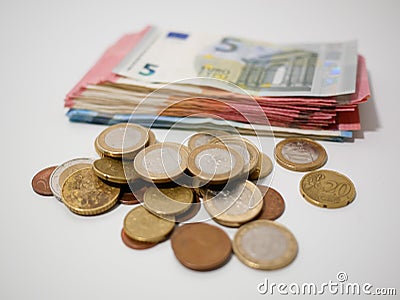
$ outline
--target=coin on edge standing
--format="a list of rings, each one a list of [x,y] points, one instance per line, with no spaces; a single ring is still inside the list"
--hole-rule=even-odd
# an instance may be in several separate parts
[[[349,178],[344,175],[332,170],[317,170],[304,175],[300,183],[300,191],[303,197],[309,202],[317,206],[327,208],[337,208],[345,206],[352,202],[355,198],[356,194],[355,186]]]
[[[107,211],[113,207],[116,203],[120,192],[120,188],[108,185],[98,178],[91,167],[87,168],[84,168],[74,172],[66,179],[62,187],[62,200],[67,207],[73,212],[80,215],[96,215]]]
[[[233,251],[242,263],[252,268],[264,270],[269,270],[278,269],[286,266],[292,262],[296,256],[298,251],[298,244],[293,234],[284,226],[274,221],[266,220],[257,220],[248,223],[240,227],[236,233],[233,242]]]
[[[69,176],[76,171],[84,168],[91,167],[94,159],[88,158],[76,158],[63,163],[55,169],[50,178],[50,187],[55,197],[61,202],[61,188],[68,176]]]
[[[40,195],[45,196],[51,196],[54,194],[51,189],[50,183],[50,179],[52,174],[57,167],[58,166],[52,166],[44,169],[38,172],[33,178],[31,182],[32,187],[35,192]]]
[[[288,138],[278,143],[275,148],[275,157],[278,163],[283,167],[290,170],[302,172],[314,170],[319,168],[325,164],[327,160],[327,155],[324,147],[320,144],[310,139],[304,138]]]
[[[204,145],[196,148],[190,153],[188,161],[188,170],[197,178],[207,183],[214,184],[221,184],[225,183],[229,180],[234,179],[243,174],[244,162],[243,158],[239,154],[238,152],[224,145],[218,144]]]
[[[136,124],[128,123],[119,123],[111,126],[102,131],[95,141],[95,145],[96,151],[104,156],[115,158],[133,159],[136,154],[148,144],[149,136],[148,129]]]
[[[232,247],[231,240],[225,232],[216,226],[204,223],[192,223],[179,226],[171,236],[171,246],[176,257],[181,264],[190,269],[201,271],[206,271],[219,268],[227,262],[231,256]]]
[[[141,178],[147,181],[157,183],[167,183],[179,177],[186,170],[188,158],[188,154],[181,144],[167,142],[165,143],[160,143],[149,146],[138,153],[134,161],[134,169]]]
[[[246,181],[239,184],[235,184],[233,187],[225,188],[221,191],[217,191],[207,190],[203,199],[203,204],[206,210],[209,214],[216,222],[229,227],[237,227],[255,218],[260,212],[263,206],[263,198],[260,190],[250,181]]]
[[[173,231],[175,224],[174,220],[168,220],[157,216],[153,214],[148,211],[142,206],[138,206],[133,209],[125,216],[123,228],[128,237],[137,241],[155,243],[160,242],[167,239],[168,235]]]

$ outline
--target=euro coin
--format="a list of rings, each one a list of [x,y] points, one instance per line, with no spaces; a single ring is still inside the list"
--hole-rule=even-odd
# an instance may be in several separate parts
[[[153,131],[149,129],[148,132],[148,142],[147,146],[150,146],[157,143],[156,137],[154,132]]]
[[[149,130],[139,125],[128,123],[120,123],[109,127],[99,134],[95,141],[95,147],[97,152],[101,154],[101,156],[106,156],[114,158],[133,159],[136,154],[148,144],[149,136]]]
[[[231,256],[232,247],[230,238],[228,236],[224,231],[217,227],[206,223],[193,223],[189,224],[185,224],[178,227],[171,237],[171,246],[176,257],[181,264],[192,270],[205,271],[216,269],[225,264]]]
[[[215,221],[223,225],[231,227],[237,227],[255,218],[260,212],[263,206],[263,198],[260,190],[250,181],[246,181],[243,183],[234,185],[233,187],[225,188],[221,191],[207,190],[203,199],[203,203],[206,210]]]
[[[190,153],[188,161],[188,170],[198,179],[206,183],[215,184],[221,184],[225,183],[229,180],[233,180],[243,174],[244,161],[237,151],[221,144],[211,144],[209,145],[204,145],[196,148]]]
[[[280,217],[283,213],[285,209],[285,202],[283,198],[279,192],[272,188],[267,186],[257,185],[261,192],[263,196],[263,207],[260,213],[256,219],[261,219],[274,220]]]
[[[124,229],[122,229],[121,232],[121,238],[124,244],[128,247],[132,249],[138,250],[142,250],[151,248],[157,245],[159,243],[150,243],[137,241],[128,237],[124,231]]]
[[[38,172],[33,178],[31,183],[32,185],[33,190],[38,194],[44,196],[51,196],[54,194],[53,193],[50,186],[50,179],[51,175],[57,167],[58,166],[53,166],[44,169]]]
[[[88,158],[77,158],[65,162],[58,166],[51,175],[50,180],[50,187],[55,197],[61,202],[61,189],[65,181],[70,175],[76,171],[84,168],[91,167],[94,159]]]
[[[255,169],[249,176],[250,181],[251,180],[256,180],[267,177],[272,171],[273,167],[273,164],[271,160],[268,155],[264,153],[260,153],[256,168]]]
[[[275,157],[278,163],[283,167],[290,170],[303,172],[308,171],[314,170],[319,168],[325,164],[327,160],[327,155],[325,150],[322,145],[310,139],[302,138],[288,138],[278,143],[275,148]]]
[[[356,193],[355,187],[351,180],[346,176],[335,171],[327,170],[317,170],[304,175],[300,183],[300,191],[303,197],[309,202],[317,206],[327,208],[337,208],[345,206],[352,202],[355,199]]]
[[[181,214],[188,210],[192,204],[194,196],[192,190],[188,188],[179,186],[178,187],[166,188],[162,188],[152,187],[148,188],[144,194],[144,206],[150,211],[157,215],[164,216],[168,216]]]
[[[227,135],[229,136],[222,136],[214,139],[209,142],[211,143],[222,144],[232,148],[237,151],[244,161],[244,165],[243,172],[249,175],[254,172],[257,166],[259,159],[260,154],[258,149],[253,143],[246,139],[241,137],[233,136]]]
[[[107,211],[113,207],[116,203],[120,192],[120,188],[108,185],[98,178],[91,167],[87,168],[84,168],[74,172],[66,179],[62,187],[62,200],[67,207],[73,212],[80,215],[96,215]]]
[[[293,234],[284,226],[273,221],[265,220],[257,220],[248,223],[240,227],[236,233],[233,242],[233,251],[242,263],[252,268],[264,270],[269,270],[278,269],[286,266],[292,262],[296,256],[298,251],[298,244]]]
[[[142,242],[156,243],[165,240],[172,231],[174,229],[175,223],[174,221],[161,218],[153,214],[148,211],[142,206],[138,206],[131,210],[126,216],[124,220],[124,232],[132,239]]]
[[[216,137],[228,135],[230,134],[226,132],[218,130],[210,130],[206,131],[198,132],[190,137],[188,143],[188,147],[190,151],[200,146],[208,144],[210,141]]]
[[[128,180],[132,180],[134,178],[126,178],[126,173],[125,175],[123,164],[121,160],[114,159],[107,157],[103,157],[93,162],[93,169],[97,176],[102,179],[108,182],[119,184],[127,184]]]
[[[172,181],[182,175],[186,168],[187,167],[188,155],[187,151],[179,144],[175,143],[159,143],[148,147],[139,152],[134,161],[134,169],[141,178],[147,181],[157,183],[164,183]]]

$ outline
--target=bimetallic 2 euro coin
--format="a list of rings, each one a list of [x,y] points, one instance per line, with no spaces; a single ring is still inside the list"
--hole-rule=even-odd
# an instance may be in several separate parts
[[[101,154],[101,156],[106,156],[114,158],[133,159],[137,153],[147,145],[149,141],[149,130],[139,125],[128,123],[120,123],[109,127],[102,131],[95,141],[95,147],[97,152]]]
[[[67,177],[76,171],[84,168],[91,167],[94,159],[90,158],[76,158],[63,163],[54,170],[50,177],[50,186],[51,190],[56,198],[61,202],[61,188],[65,181]]]
[[[143,179],[150,182],[159,183],[165,183],[173,180],[183,174],[187,166],[188,154],[183,145],[167,142],[169,143],[160,143],[149,146],[140,151],[135,158],[133,166],[137,174]]]
[[[245,224],[239,228],[235,235],[233,242],[233,251],[242,263],[252,268],[264,270],[271,270],[281,268],[291,263],[297,255],[298,249],[298,244],[293,234],[284,226],[274,221],[266,220],[257,220]]]
[[[314,170],[319,168],[325,164],[327,160],[327,155],[324,147],[320,144],[310,139],[304,138],[288,138],[278,143],[275,148],[275,157],[278,163],[283,167],[290,170],[302,172]]]

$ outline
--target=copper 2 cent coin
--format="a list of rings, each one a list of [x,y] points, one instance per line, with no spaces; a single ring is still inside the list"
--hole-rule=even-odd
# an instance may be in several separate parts
[[[285,203],[283,198],[279,192],[272,188],[267,186],[257,185],[261,192],[263,196],[263,200],[264,202],[263,207],[260,213],[256,219],[261,219],[274,220],[280,217],[283,213],[285,209]]]
[[[179,226],[172,235],[171,240],[171,245],[174,253],[179,262],[186,267],[194,270],[203,271],[211,270],[219,268],[227,262],[231,256],[232,250],[231,240],[225,232],[216,226],[203,223],[192,223]]]
[[[57,167],[58,166],[51,166],[40,171],[33,177],[32,182],[32,187],[35,192],[40,195],[45,196],[52,196],[53,194],[51,190],[49,181],[52,173]]]
[[[123,243],[128,247],[137,250],[142,250],[147,249],[153,247],[159,243],[142,242],[138,241],[137,241],[128,237],[125,233],[124,229],[122,228],[121,232],[121,236]]]

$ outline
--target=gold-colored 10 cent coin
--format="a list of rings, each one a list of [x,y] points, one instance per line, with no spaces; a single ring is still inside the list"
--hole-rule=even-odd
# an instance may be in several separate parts
[[[192,190],[186,187],[178,186],[179,187],[157,189],[157,187],[151,187],[146,190],[144,194],[144,206],[150,211],[157,215],[164,216],[174,216],[183,213],[188,210],[191,206],[193,199],[194,195]]]
[[[325,164],[327,160],[327,155],[325,150],[322,145],[310,139],[304,138],[288,138],[278,143],[275,148],[275,157],[278,163],[283,167],[290,170],[302,172],[314,170],[319,168]]]
[[[300,191],[303,197],[309,202],[319,207],[332,208],[337,208],[345,206],[352,202],[355,198],[356,194],[355,186],[349,178],[344,175],[332,170],[317,170],[304,175],[300,183]]]
[[[121,123],[119,124],[113,125],[104,130],[95,140],[95,147],[100,156],[106,156],[116,158],[133,159],[136,154],[148,144],[149,138],[149,130],[139,125],[128,123]]]
[[[123,164],[121,160],[114,159],[106,157],[103,157],[93,162],[93,169],[97,176],[104,180],[108,182],[120,184],[126,184],[130,180],[135,178],[127,178],[125,173]]]
[[[266,220],[257,220],[246,224],[240,227],[236,233],[233,242],[233,251],[242,263],[252,268],[264,270],[271,270],[281,268],[291,263],[297,255],[298,249],[298,244],[293,234],[284,226],[274,221]]]
[[[168,143],[161,143],[155,144],[143,149],[135,158],[134,163],[134,169],[141,178],[147,181],[157,183],[166,183],[171,181],[183,174],[187,166],[188,158],[188,154],[185,146],[175,143],[166,142]]]
[[[71,174],[65,181],[62,187],[62,202],[73,212],[80,215],[96,215],[105,212],[113,207],[116,203],[120,192],[120,188],[111,186],[108,185],[98,178],[91,167],[81,169]]]
[[[146,242],[152,242],[156,243],[165,240],[172,231],[174,229],[175,223],[173,220],[168,220],[157,216],[153,214],[148,211],[142,206],[138,206],[130,211],[126,216],[124,220],[124,231],[128,237],[137,241]]]

